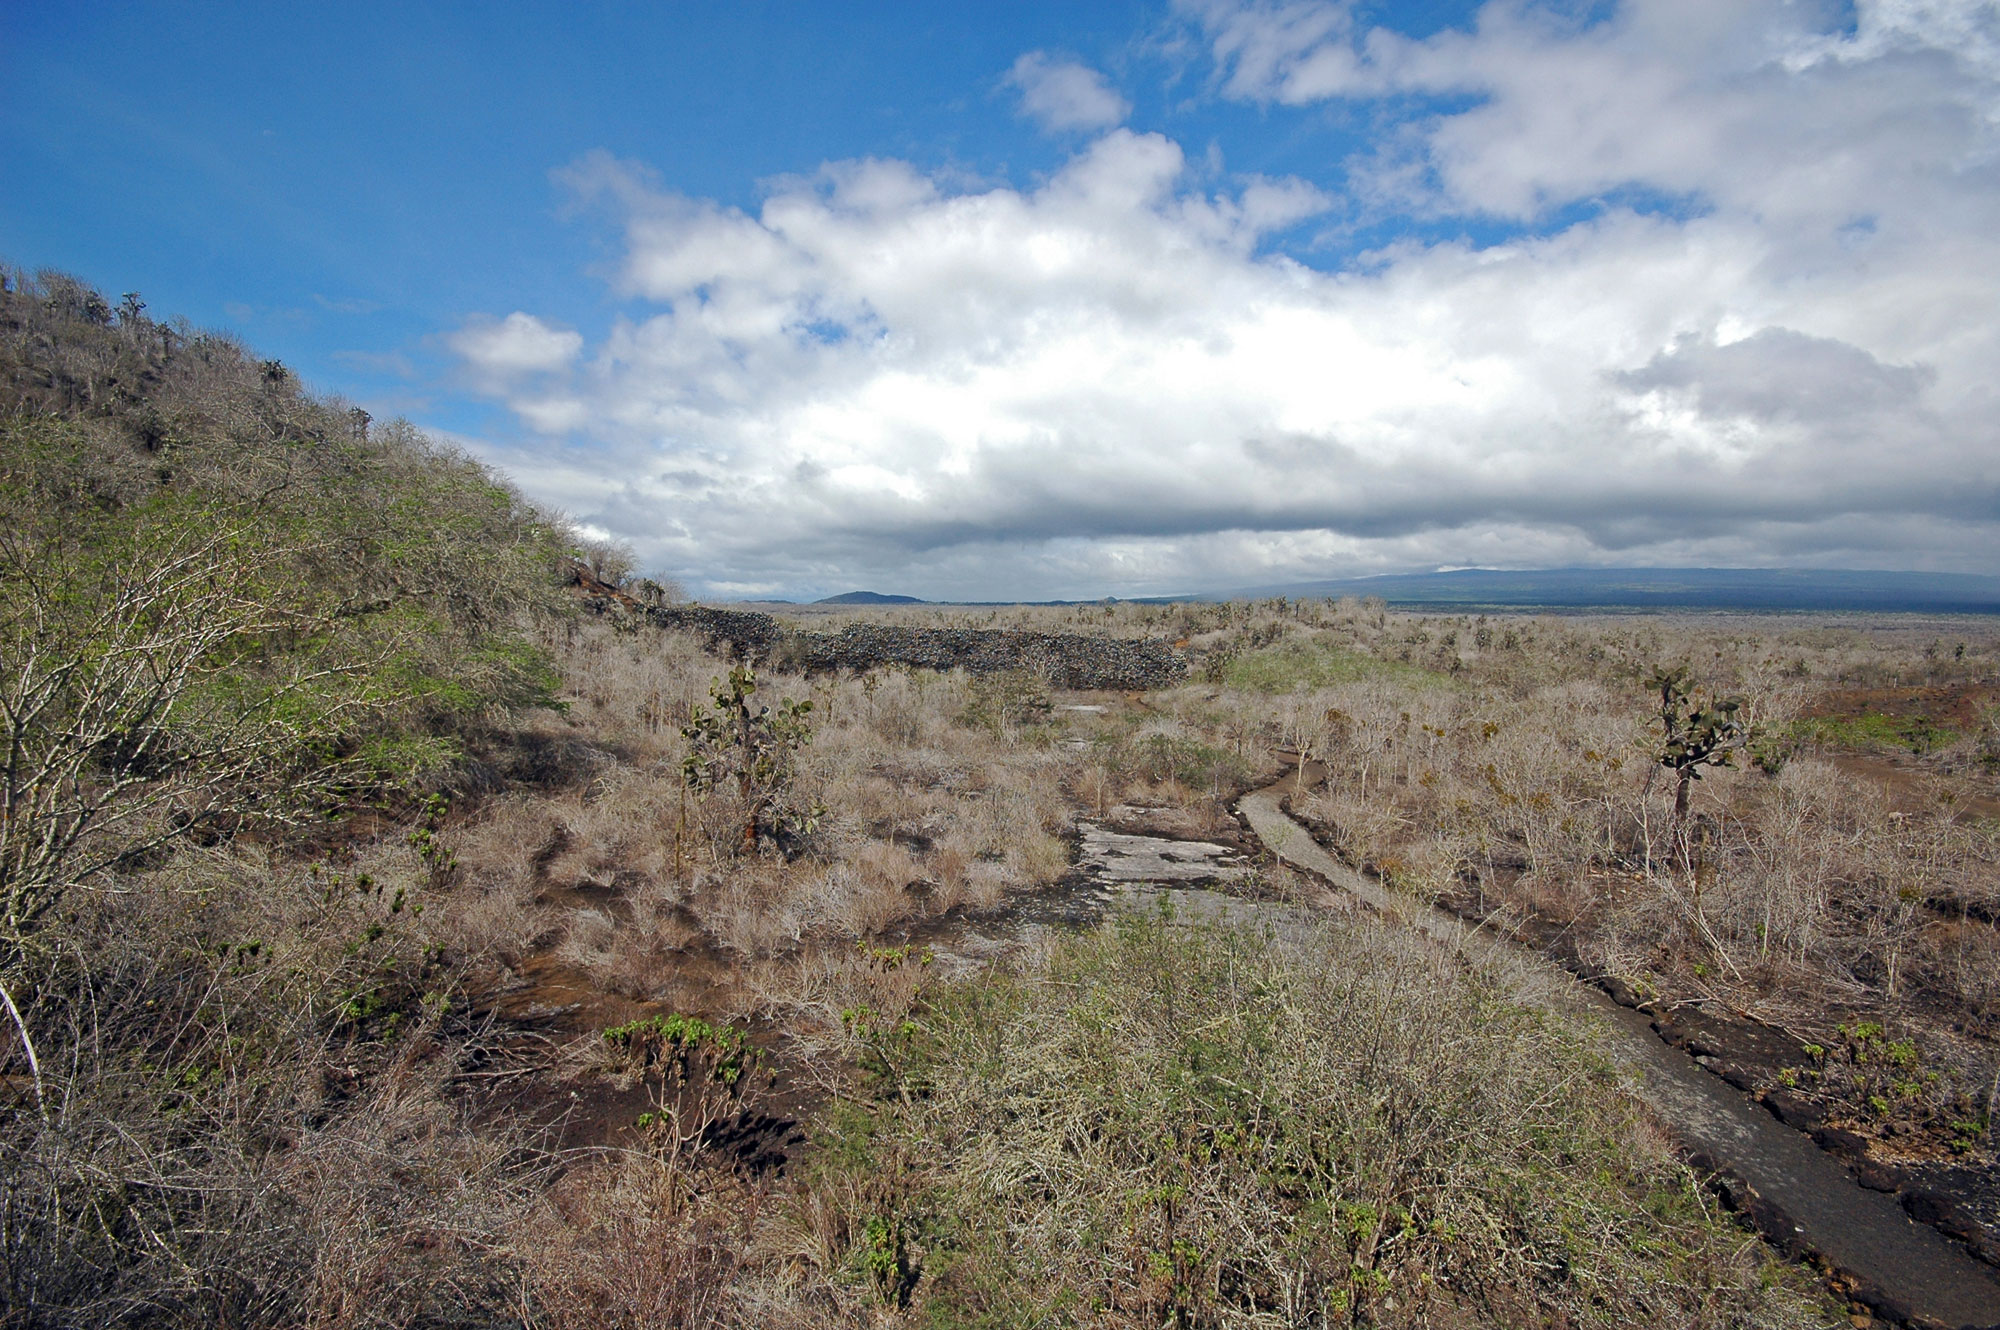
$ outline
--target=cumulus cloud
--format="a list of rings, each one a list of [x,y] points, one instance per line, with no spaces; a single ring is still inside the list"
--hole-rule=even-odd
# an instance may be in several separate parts
[[[447,339],[448,345],[476,369],[500,377],[563,369],[581,353],[584,339],[576,332],[554,328],[531,314],[517,311],[500,320],[475,319]]]
[[[1075,61],[1055,58],[1040,50],[1021,55],[1009,72],[1006,82],[1019,92],[1022,112],[1051,131],[1097,130],[1121,124],[1131,112],[1128,101],[1112,89],[1101,73]]]
[[[1658,391],[1687,398],[1702,414],[1715,418],[1742,417],[1761,422],[1798,421],[1829,429],[1855,425],[1868,430],[1893,430],[1919,408],[1922,394],[1937,376],[1929,366],[1887,366],[1859,347],[1782,328],[1766,328],[1738,341],[1719,346],[1713,338],[1685,333],[1641,368],[1613,375],[1616,382],[1641,392]]]
[[[1600,23],[1572,23],[1531,5],[1490,4],[1472,28],[1417,41],[1357,26],[1343,5],[1210,5],[1191,12],[1212,45],[1223,93],[1278,102],[1456,92],[1414,114],[1401,141],[1416,170],[1358,161],[1345,196],[1296,178],[1215,182],[1165,136],[1112,128],[1035,186],[965,184],[897,161],[848,161],[775,184],[755,210],[673,194],[637,166],[594,155],[565,176],[623,228],[622,290],[649,305],[590,348],[524,314],[462,331],[453,343],[531,427],[562,441],[492,451],[532,491],[636,543],[647,560],[712,594],[802,593],[869,585],[933,596],[1136,594],[1444,564],[1759,563],[1984,568],[2000,553],[2000,453],[1991,366],[2000,362],[1999,86],[1967,7],[1864,4],[1852,33],[1779,0],[1629,0]],[[1405,241],[1329,272],[1279,243],[1299,222],[1391,207],[1437,216],[1547,217],[1499,243]]]
[[[1971,168],[1992,178],[1992,131],[2000,109],[2000,6],[1981,0],[1860,0],[1852,34],[1839,30],[1840,6],[1779,0],[1623,0],[1596,22],[1574,18],[1572,7],[1499,0],[1480,8],[1472,31],[1448,29],[1421,41],[1355,23],[1349,3],[1192,0],[1183,6],[1206,32],[1228,96],[1294,105],[1395,96],[1475,98],[1466,109],[1440,115],[1415,142],[1438,208],[1522,217],[1631,185],[1713,206],[1755,208],[1771,221],[1819,221],[1828,213],[1863,219],[1887,197],[1916,188],[1905,204],[1959,194],[1953,174]],[[1938,219],[1955,230],[1973,219],[1962,215]],[[1985,189],[1977,203],[1988,218],[1993,196]]]

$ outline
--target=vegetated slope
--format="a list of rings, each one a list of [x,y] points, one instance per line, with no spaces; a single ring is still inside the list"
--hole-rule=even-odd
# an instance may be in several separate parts
[[[307,1237],[284,1219],[300,1202],[279,1175],[315,1167],[310,1135],[338,1124],[329,1050],[347,1042],[350,1077],[381,1027],[415,1013],[436,965],[405,929],[405,897],[300,857],[344,809],[410,800],[453,772],[481,723],[496,711],[549,698],[556,676],[523,628],[534,614],[563,611],[557,574],[568,533],[485,469],[413,431],[307,395],[288,371],[219,336],[150,320],[132,299],[114,316],[98,293],[62,276],[6,274],[0,290],[0,729],[8,748],[0,780],[0,976],[8,995],[0,1140],[0,1319],[14,1325],[287,1321]]]
[[[379,775],[408,775],[447,755],[450,727],[487,705],[530,701],[553,681],[518,632],[517,614],[556,604],[556,563],[569,533],[478,464],[400,422],[374,427],[365,413],[310,398],[280,363],[255,359],[224,337],[155,323],[133,308],[114,322],[95,293],[57,276],[0,291],[0,504],[4,504],[9,633],[55,631],[58,618],[87,633],[129,587],[150,582],[149,620],[212,633],[214,650],[199,669],[207,702],[226,692],[238,709],[253,708],[288,680],[284,709],[296,742],[316,747],[315,759],[354,757]]]

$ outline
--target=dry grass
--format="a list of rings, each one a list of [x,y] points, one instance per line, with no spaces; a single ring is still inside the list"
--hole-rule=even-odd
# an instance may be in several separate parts
[[[1646,669],[1681,659],[1779,724],[1861,689],[1955,688],[1994,672],[1994,636],[1926,652],[1943,629],[1736,621],[1451,619],[1315,604],[899,612],[883,617],[1189,638],[1196,679],[1145,699],[1036,697],[1032,679],[996,691],[958,676],[765,677],[760,694],[811,698],[814,729],[788,797],[825,808],[813,833],[779,851],[740,852],[743,809],[728,787],[701,798],[684,785],[682,724],[724,666],[685,640],[588,621],[553,628],[569,709],[495,721],[429,859],[395,825],[308,863],[274,845],[187,849],[83,901],[18,997],[37,1039],[46,1097],[23,1094],[16,1038],[0,1118],[0,1320],[19,1325],[789,1325],[1022,1322],[1022,1298],[1067,1299],[1078,1324],[1294,1324],[1340,1305],[1387,1323],[1548,1323],[1563,1317],[1772,1324],[1802,1305],[1767,1290],[1596,1073],[1582,1043],[1394,939],[1363,931],[1314,942],[1346,967],[1305,967],[1283,946],[1170,935],[1079,943],[1045,969],[940,993],[905,935],[1059,880],[1073,819],[1138,804],[1200,835],[1225,831],[1232,796],[1273,774],[1272,745],[1303,747],[1336,778],[1299,805],[1350,855],[1409,891],[1554,923],[1577,958],[1814,1029],[1837,1013],[1872,1012],[1946,1076],[1898,1113],[1952,1115],[1992,1071],[2000,966],[1990,713],[1922,754],[1863,753],[1815,731],[1777,772],[1717,772],[1697,790],[1700,874],[1676,871],[1665,847],[1670,791],[1650,774]],[[554,1035],[568,1053],[518,1053],[514,1033],[469,1017],[503,987],[550,972],[609,1011],[656,1011],[700,991],[706,1016],[750,1021],[782,1042],[790,1094],[852,1097],[865,1071],[879,1077],[871,1122],[830,1125],[815,1164],[778,1182],[651,1138],[579,1153],[497,1117],[487,1088],[587,1092],[605,1078],[589,1000]],[[1255,1117],[1239,1156],[1211,1127],[1235,1111],[1210,1058],[1279,1117]],[[1248,1162],[1304,1139],[1321,1152],[1284,1175]]]
[[[1393,615],[1350,604],[1278,607],[1198,638],[1222,681],[1154,699],[1159,708],[1189,712],[1198,698],[1213,742],[1229,710],[1329,765],[1329,782],[1295,804],[1349,858],[1422,895],[1519,922],[1581,964],[1648,981],[1676,1000],[1711,999],[1829,1041],[1838,1022],[1867,1018],[1911,1038],[1951,1088],[1912,1097],[1889,1116],[1921,1131],[1988,1121],[1987,1092],[2000,1068],[2000,1018],[1990,966],[2000,947],[2000,783],[1986,758],[2000,636],[1988,622],[1472,618]],[[1766,770],[1743,753],[1735,770],[1710,770],[1693,792],[1690,859],[1674,855],[1671,779],[1656,764],[1660,725],[1646,675],[1685,662],[1714,693],[1744,696]],[[1881,715],[1931,714],[1936,729]]]
[[[894,672],[857,679],[763,678],[758,696],[803,696],[814,703],[812,743],[800,754],[793,801],[824,808],[817,830],[788,856],[740,854],[741,806],[726,786],[705,796],[690,792],[680,773],[687,746],[680,730],[721,667],[680,639],[586,623],[553,643],[576,690],[567,715],[538,721],[544,744],[558,737],[601,756],[580,781],[492,797],[453,831],[451,842],[464,876],[452,939],[459,950],[518,966],[529,956],[549,950],[611,990],[642,998],[657,995],[677,958],[702,948],[727,954],[745,972],[818,948],[839,950],[957,908],[989,909],[1011,893],[1041,888],[1066,871],[1065,760],[1059,750],[964,722],[970,685],[961,677]]]
[[[1640,1324],[1786,1326],[1835,1323],[1831,1310],[1705,1208],[1693,1180],[1626,1109],[1581,1031],[1514,1005],[1491,976],[1473,975],[1408,935],[1362,926],[1288,940],[1143,922],[1060,945],[1045,966],[936,992],[911,1025],[877,1040],[882,1076],[866,1109],[838,1117],[807,1207],[790,1214],[791,1248],[846,1306],[845,1324],[1185,1326]]]
[[[7,1325],[298,1325],[351,1328],[448,1321],[493,1302],[500,1272],[486,1257],[502,1241],[534,1179],[509,1130],[474,1129],[449,1089],[483,1037],[448,1000],[457,983],[426,943],[419,912],[445,898],[412,848],[389,841],[338,867],[278,861],[249,849],[192,851],[84,903],[60,945],[31,960],[24,1015],[37,1036],[45,1093],[0,1113],[0,1302]]]
[[[764,1198],[756,1187],[730,1175],[692,1170],[677,1162],[637,1153],[583,1167],[564,1176],[541,1198],[534,1214],[523,1219],[515,1235],[521,1267],[519,1322],[537,1330],[650,1330],[654,1327],[698,1328],[734,1324],[732,1285],[739,1274],[744,1247],[759,1218]]]

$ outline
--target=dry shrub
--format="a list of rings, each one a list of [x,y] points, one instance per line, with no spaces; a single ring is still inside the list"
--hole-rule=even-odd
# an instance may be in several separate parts
[[[840,944],[962,905],[991,906],[1012,891],[1036,889],[1058,878],[1067,866],[1061,759],[1042,746],[1019,747],[1011,727],[978,728],[957,724],[971,686],[963,676],[894,671],[854,678],[760,677],[757,696],[810,697],[813,741],[799,753],[794,801],[826,808],[816,830],[781,857],[740,853],[741,811],[733,788],[691,793],[681,780],[682,722],[725,665],[691,651],[683,639],[586,623],[552,642],[576,696],[559,726],[601,758],[570,783],[491,798],[451,832],[464,883],[451,937],[461,951],[516,965],[553,941],[567,961],[613,991],[644,995],[676,954],[699,940],[755,964],[802,946]]]
[[[876,1026],[892,1026],[903,1019],[931,978],[928,954],[920,945],[872,946],[864,943],[841,949],[826,948],[798,953],[757,971],[757,992],[744,1013],[780,1026],[788,1032],[803,1072],[845,1091],[846,1068]]]
[[[1370,800],[1361,795],[1356,784],[1338,778],[1329,787],[1293,802],[1301,813],[1329,831],[1336,849],[1355,862],[1380,864],[1386,859],[1401,859],[1402,832],[1408,823],[1395,805]]]
[[[1057,946],[1045,969],[942,988],[875,1051],[877,1094],[866,1112],[838,1114],[812,1190],[821,1209],[794,1216],[796,1251],[823,1251],[821,1277],[890,1323],[1244,1326],[1320,1324],[1831,1325],[1798,1277],[1705,1208],[1693,1179],[1641,1122],[1581,1028],[1517,1005],[1497,976],[1471,973],[1414,937],[1377,928],[1274,937],[1141,921]]]
[[[853,852],[846,862],[875,890],[885,892],[900,892],[922,878],[922,872],[916,858],[904,845],[893,842],[869,840]]]
[[[505,1272],[487,1258],[531,1178],[505,1129],[473,1130],[446,1092],[477,1029],[463,1022],[454,973],[440,967],[424,921],[447,896],[427,865],[400,838],[358,847],[349,866],[284,864],[249,847],[180,853],[117,892],[90,895],[59,945],[33,957],[14,985],[38,1042],[47,1095],[0,1114],[0,1294],[12,1325],[388,1326],[486,1319],[504,1304]]]
[[[284,1219],[304,1232],[311,1252],[309,1273],[300,1287],[286,1292],[301,1305],[274,1321],[329,1330],[459,1320],[492,1315],[510,1302],[512,1271],[494,1256],[540,1181],[540,1170],[509,1132],[486,1126],[476,1129],[454,1108],[446,1087],[453,1069],[449,1059],[432,1057],[426,1065],[403,1058],[375,1079],[366,1096],[324,1129],[305,1134],[292,1149],[271,1161],[269,1179],[275,1195],[296,1209]]]
[[[1377,863],[1378,870],[1396,889],[1407,892],[1422,900],[1434,902],[1460,888],[1462,875],[1470,861],[1469,847],[1450,831],[1437,831],[1416,839],[1405,841],[1395,851],[1380,858]]]
[[[551,1188],[536,1211],[517,1226],[512,1238],[522,1266],[521,1324],[548,1330],[653,1330],[657,1327],[687,1330],[732,1324],[732,1288],[748,1235],[756,1224],[762,1197],[754,1186],[722,1170],[702,1169],[636,1152],[572,1171]]]
[[[845,862],[837,863],[812,877],[786,903],[786,911],[793,923],[793,936],[808,935],[825,940],[869,937],[911,910],[901,884],[892,884],[864,873]]]
[[[1266,701],[1224,693],[1205,702],[1209,732],[1223,732],[1222,712],[1263,707],[1274,734],[1330,762],[1334,785],[1301,809],[1320,820],[1352,857],[1405,867],[1424,860],[1426,842],[1456,843],[1483,872],[1487,893],[1577,924],[1581,947],[1604,948],[1613,932],[1650,950],[1707,952],[1706,965],[1740,977],[1782,963],[1794,978],[1818,973],[1835,989],[1891,997],[1915,977],[1946,973],[1930,957],[1927,928],[1938,912],[1987,916],[2000,888],[1994,835],[1953,812],[1964,801],[1966,777],[1915,776],[1897,814],[1880,787],[1808,754],[1793,758],[1776,779],[1758,770],[1710,771],[1695,791],[1694,825],[1702,871],[1695,883],[1671,865],[1671,782],[1657,778],[1658,720],[1642,680],[1660,664],[1689,659],[1716,693],[1741,692],[1768,739],[1759,750],[1774,768],[1786,757],[1785,727],[1830,680],[1845,686],[1978,679],[1994,649],[1990,636],[1952,657],[1915,626],[1857,629],[1691,619],[1567,621],[1333,613],[1264,604],[1241,613],[1236,631],[1272,641],[1303,623],[1356,660],[1399,661],[1404,647],[1467,649],[1468,665],[1445,687],[1394,669],[1326,688],[1300,690]],[[1968,764],[1941,752],[1928,766],[1941,774]]]
[[[464,955],[492,955],[511,965],[519,963],[558,926],[559,913],[538,901],[543,888],[539,864],[543,855],[555,846],[561,829],[551,802],[543,797],[521,793],[488,802],[473,821],[453,829],[450,840],[461,869],[461,883],[453,902],[448,926],[452,940]]]
[[[1990,1021],[2000,1014],[2000,933],[1985,921],[1963,918],[1940,920],[1926,924],[1920,937],[1921,972],[1915,975],[1934,990],[1954,996],[1972,1015]]]

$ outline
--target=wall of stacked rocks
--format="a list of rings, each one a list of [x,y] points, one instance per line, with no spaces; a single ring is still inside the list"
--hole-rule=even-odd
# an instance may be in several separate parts
[[[852,623],[831,634],[794,630],[768,614],[689,605],[644,608],[643,613],[658,626],[700,635],[712,649],[760,662],[774,661],[810,672],[843,670],[859,672],[896,666],[988,674],[1025,669],[1044,677],[1052,688],[1142,690],[1180,683],[1187,675],[1186,661],[1167,641],[1006,629],[931,628]]]

